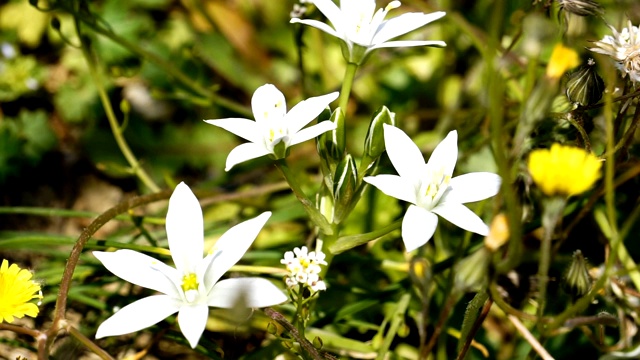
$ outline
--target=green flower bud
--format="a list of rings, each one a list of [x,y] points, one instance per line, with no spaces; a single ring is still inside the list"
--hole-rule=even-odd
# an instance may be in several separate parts
[[[581,66],[580,68],[569,75],[569,79],[566,85],[566,97],[572,102],[581,106],[585,106],[597,103],[602,97],[605,86],[604,82],[595,70],[595,62],[593,59],[589,59],[586,65]]]
[[[390,110],[384,105],[374,113],[364,143],[364,154],[372,159],[377,159],[385,150],[383,126],[385,123],[392,126],[395,126],[395,113],[388,111]]]
[[[338,223],[346,217],[353,207],[352,201],[357,189],[357,172],[355,163],[350,154],[347,154],[339,164],[338,164],[334,178],[333,190],[335,211],[334,214],[334,222]]]
[[[472,254],[466,257],[456,264],[454,268],[455,274],[455,288],[460,291],[471,292],[478,292],[488,285],[488,268],[491,258],[491,252],[485,247],[483,247]]]
[[[591,288],[592,280],[588,272],[588,264],[580,250],[576,250],[573,255],[573,260],[566,273],[563,286],[565,290],[571,295],[574,300],[576,300],[587,294]]]
[[[275,160],[276,158],[276,160],[285,158],[288,154],[289,150],[286,145],[284,141],[279,141],[274,147],[273,151],[274,151],[273,155],[272,155]]]
[[[334,110],[329,120],[336,124],[336,128],[334,130],[326,132],[319,136],[317,142],[317,149],[321,158],[329,163],[334,165],[343,160],[346,146],[346,135],[344,129],[344,114],[339,107]]]

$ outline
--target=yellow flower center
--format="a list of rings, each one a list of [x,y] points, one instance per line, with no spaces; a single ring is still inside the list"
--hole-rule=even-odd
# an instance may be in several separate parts
[[[0,322],[5,321],[10,323],[14,321],[14,317],[21,318],[26,315],[32,317],[36,317],[39,311],[37,305],[28,301],[34,299],[41,299],[42,297],[40,285],[31,280],[32,274],[27,270],[22,269],[15,264],[9,265],[7,260],[3,259],[0,269]]]
[[[197,290],[199,285],[196,274],[194,273],[189,273],[183,277],[182,285],[181,286],[183,290],[185,293],[190,290]]]
[[[421,206],[429,210],[436,206],[438,202],[448,187],[451,177],[444,173],[444,168],[434,170],[432,169],[426,169],[427,172],[420,187],[419,195],[417,201],[417,205]]]

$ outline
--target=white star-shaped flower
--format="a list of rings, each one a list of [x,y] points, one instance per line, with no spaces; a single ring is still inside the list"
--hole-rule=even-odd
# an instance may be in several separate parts
[[[205,120],[205,122],[222,128],[251,142],[236,146],[227,157],[225,171],[229,171],[236,164],[272,153],[278,159],[286,156],[286,149],[292,146],[310,139],[335,128],[335,124],[330,121],[324,121],[304,129],[306,125],[314,119],[332,102],[338,97],[338,91],[326,95],[310,98],[299,103],[288,112],[284,96],[273,84],[267,84],[257,88],[252,97],[252,110],[256,121],[240,118],[230,118],[211,120]]]
[[[306,19],[292,18],[290,23],[302,23],[319,29],[342,40],[346,46],[350,62],[360,64],[370,51],[380,48],[426,46],[443,47],[447,45],[442,41],[389,41],[392,39],[412,31],[444,16],[446,12],[436,12],[428,14],[417,12],[407,13],[385,21],[386,14],[391,10],[400,6],[400,1],[392,1],[383,9],[376,10],[376,0],[340,0],[340,8],[331,0],[312,0],[311,2],[324,14],[334,27],[319,21]]]
[[[390,196],[411,203],[402,221],[402,237],[407,251],[414,250],[427,242],[435,231],[438,221],[437,214],[465,230],[487,236],[489,227],[475,214],[462,204],[482,200],[495,195],[499,190],[501,179],[498,175],[486,172],[479,172],[466,174],[452,178],[452,174],[457,160],[458,151],[457,144],[457,131],[451,131],[447,136],[434,150],[427,164],[419,149],[409,137],[400,129],[384,124],[384,137],[386,150],[391,162],[399,175],[379,175],[363,179]]]
[[[153,325],[177,312],[179,328],[194,349],[206,327],[210,307],[232,308],[239,302],[249,307],[265,307],[285,302],[288,297],[267,279],[257,278],[237,278],[218,281],[245,253],[271,215],[269,211],[233,227],[222,235],[211,252],[203,258],[204,243],[203,215],[198,200],[187,185],[180,183],[171,195],[166,222],[167,237],[175,268],[147,255],[131,250],[120,250],[113,252],[92,252],[106,268],[115,275],[131,283],[163,293],[138,300],[122,308],[100,325],[95,338],[131,333]]]

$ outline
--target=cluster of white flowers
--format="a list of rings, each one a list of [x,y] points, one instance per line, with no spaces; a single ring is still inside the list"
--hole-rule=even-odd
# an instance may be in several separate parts
[[[319,274],[321,270],[320,265],[327,265],[325,258],[325,254],[321,251],[311,251],[310,253],[305,245],[300,248],[296,247],[293,251],[288,251],[284,254],[284,258],[280,262],[285,265],[289,273],[285,279],[285,282],[289,288],[302,284],[308,286],[313,293],[321,290],[326,290],[326,284],[320,279]]]
[[[601,40],[593,43],[597,46],[588,50],[610,56],[615,62],[616,67],[622,72],[623,78],[627,75],[635,82],[640,82],[640,31],[638,27],[632,25],[631,21],[628,21],[627,26],[618,33],[617,29],[610,25],[609,26],[613,33],[613,36],[607,35]]]

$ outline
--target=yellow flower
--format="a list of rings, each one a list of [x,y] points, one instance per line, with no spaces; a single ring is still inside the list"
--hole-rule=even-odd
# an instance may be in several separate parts
[[[568,70],[578,66],[580,62],[578,54],[572,49],[568,48],[564,46],[559,42],[554,48],[547,66],[546,73],[547,77],[554,79],[558,79]]]
[[[532,151],[529,156],[528,167],[530,173],[534,181],[545,194],[551,196],[557,195],[564,196],[570,196],[582,193],[590,188],[600,176],[601,161],[598,158],[582,149],[575,147],[561,145],[556,143],[551,146],[551,149],[540,149]]]
[[[38,299],[42,298],[40,285],[31,280],[32,274],[28,270],[22,269],[16,264],[9,265],[7,260],[3,259],[0,269],[0,322],[5,321],[9,323],[13,322],[14,317],[21,318],[25,315],[32,317],[37,316],[39,309],[37,305],[28,301],[34,299]]]

